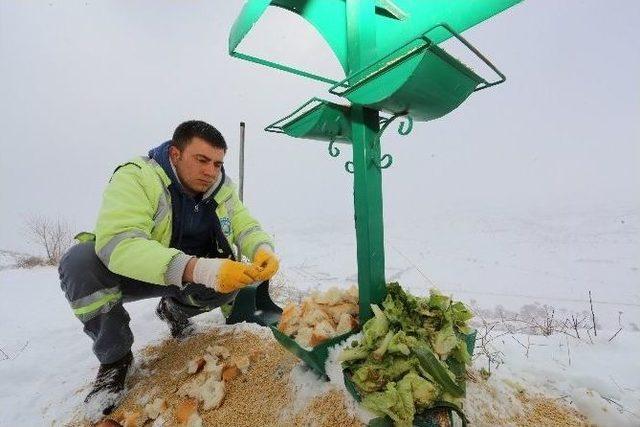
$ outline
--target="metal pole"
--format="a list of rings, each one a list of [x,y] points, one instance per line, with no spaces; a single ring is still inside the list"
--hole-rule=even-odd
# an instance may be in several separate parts
[[[239,195],[240,201],[243,201],[244,179],[244,157],[245,135],[245,123],[240,121],[240,142],[239,165]]]
[[[352,139],[354,174],[354,203],[357,246],[359,296],[360,304],[359,311],[361,324],[372,317],[371,303],[380,304],[386,296],[384,257],[382,186],[381,169],[374,164],[380,160],[380,146],[378,142],[379,122],[378,111],[360,105],[352,104]],[[371,0],[347,0],[348,67],[350,72],[356,71],[375,60],[376,49],[375,24],[375,2]]]

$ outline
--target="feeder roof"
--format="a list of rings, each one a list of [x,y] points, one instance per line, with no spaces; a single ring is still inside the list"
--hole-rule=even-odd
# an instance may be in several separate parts
[[[457,0],[377,0],[375,17],[376,33],[376,61],[440,23],[445,22],[458,33],[462,32],[520,2],[522,0],[485,0],[479,1]],[[348,75],[347,29],[346,20],[346,0],[247,0],[231,30],[229,40],[229,51],[232,55],[240,43],[270,5],[282,8],[301,16],[317,30],[330,46],[345,71]],[[451,37],[450,33],[440,28],[429,33],[430,38],[436,45]]]

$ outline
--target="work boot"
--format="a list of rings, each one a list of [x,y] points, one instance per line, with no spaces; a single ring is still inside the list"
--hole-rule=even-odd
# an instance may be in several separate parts
[[[132,363],[133,359],[132,351],[116,362],[105,364],[101,364],[98,370],[97,376],[92,389],[84,400],[89,412],[101,412],[103,416],[110,414],[120,402],[124,394],[125,382],[128,370]]]
[[[189,336],[193,333],[193,325],[187,316],[171,305],[169,301],[165,298],[162,297],[156,309],[156,313],[158,317],[169,325],[172,337],[178,339],[183,339]]]

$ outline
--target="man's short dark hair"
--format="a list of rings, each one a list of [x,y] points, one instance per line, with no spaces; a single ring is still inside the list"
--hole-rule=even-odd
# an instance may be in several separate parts
[[[202,139],[207,142],[212,146],[227,151],[227,145],[221,133],[213,126],[203,121],[192,120],[181,123],[175,130],[172,139],[172,145],[179,149],[181,151],[185,148],[192,138],[197,137]]]

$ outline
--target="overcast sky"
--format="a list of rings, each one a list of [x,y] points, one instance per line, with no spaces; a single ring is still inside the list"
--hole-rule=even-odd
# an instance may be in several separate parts
[[[327,86],[227,56],[227,35],[243,1],[65,1],[0,0],[0,249],[28,250],[21,229],[24,218],[35,213],[68,220],[77,231],[93,229],[104,186],[116,165],[170,138],[175,126],[186,119],[199,118],[216,125],[228,139],[227,171],[234,179],[237,175],[238,122],[247,122],[246,203],[267,228],[306,218],[352,217],[352,177],[342,169],[352,150],[346,147],[338,160],[328,156],[325,144],[266,133],[261,130],[314,96],[328,97]],[[639,207],[640,40],[637,35],[639,0],[526,1],[464,34],[507,74],[507,83],[474,95],[456,111],[435,122],[416,123],[412,135],[403,138],[388,131],[382,149],[394,156],[394,165],[384,172],[385,218],[390,222],[440,209],[510,209],[516,211],[554,211],[572,209],[595,209],[603,205]],[[335,58],[313,29],[294,15],[272,7],[248,39],[244,49],[305,66],[319,72],[339,76],[341,71]]]

